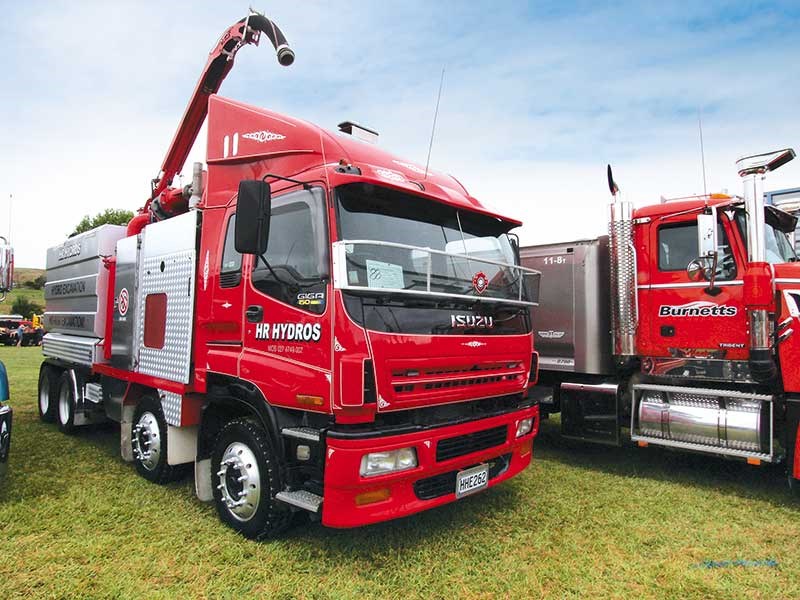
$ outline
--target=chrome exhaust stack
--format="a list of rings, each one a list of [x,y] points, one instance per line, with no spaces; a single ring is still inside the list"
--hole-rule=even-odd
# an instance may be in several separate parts
[[[764,205],[764,181],[767,172],[773,171],[795,158],[794,149],[789,148],[781,150],[740,158],[736,163],[738,172],[743,181],[745,206],[747,214],[748,269],[745,278],[745,302],[748,312],[750,332],[750,355],[749,364],[753,378],[764,383],[776,375],[776,367],[771,353],[769,312],[773,302],[772,290],[774,286],[771,268],[766,259],[766,237]]]
[[[191,189],[191,195],[188,202],[189,209],[195,209],[201,203],[203,190],[202,188],[203,180],[203,162],[195,162],[193,165],[193,169]]]
[[[636,333],[638,321],[638,308],[636,284],[636,255],[633,240],[633,207],[631,202],[621,200],[618,187],[614,181],[611,166],[608,165],[607,173],[609,189],[614,201],[609,205],[609,241],[610,269],[611,308],[614,345],[613,352],[615,356],[627,357],[636,356]]]

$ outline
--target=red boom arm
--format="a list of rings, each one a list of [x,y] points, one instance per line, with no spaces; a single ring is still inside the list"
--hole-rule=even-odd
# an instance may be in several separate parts
[[[145,213],[152,210],[151,203],[166,191],[165,195],[175,196],[167,189],[174,177],[182,168],[208,112],[208,97],[219,90],[222,82],[232,68],[235,55],[241,47],[247,44],[258,45],[262,32],[266,35],[276,50],[278,62],[285,67],[291,65],[294,60],[294,54],[280,29],[273,22],[262,15],[253,13],[242,19],[227,29],[211,52],[163,162],[158,177],[152,181],[152,194],[139,213]],[[180,190],[173,190],[179,194]]]

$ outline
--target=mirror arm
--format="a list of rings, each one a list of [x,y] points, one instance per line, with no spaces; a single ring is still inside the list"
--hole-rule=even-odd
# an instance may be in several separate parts
[[[267,178],[272,178],[289,182],[302,186],[306,191],[311,190],[312,185],[311,187],[310,183],[290,178],[275,174],[269,173],[262,177],[262,181],[266,181]]]
[[[712,296],[717,296],[722,292],[721,288],[715,286],[716,271],[718,262],[718,252],[715,251],[713,255],[712,265],[710,274],[709,285],[705,290],[705,294]]]

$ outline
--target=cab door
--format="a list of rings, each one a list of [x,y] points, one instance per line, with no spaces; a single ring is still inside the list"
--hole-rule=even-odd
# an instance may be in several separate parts
[[[243,256],[236,251],[234,242],[235,224],[235,206],[231,206],[226,209],[215,210],[213,216],[214,222],[209,225],[210,236],[213,240],[205,250],[201,249],[202,279],[202,291],[209,295],[209,302],[198,304],[209,312],[207,319],[201,321],[207,349],[209,369],[225,373],[238,374],[238,363],[242,348],[244,288],[242,268],[243,264]],[[213,260],[215,256],[219,257],[218,261]],[[207,216],[206,221],[212,220]]]
[[[257,385],[271,404],[301,409],[326,410],[330,406],[332,337],[331,328],[333,307],[329,306],[330,286],[329,245],[327,227],[325,193],[321,187],[273,195],[271,201],[271,216],[268,245],[264,258],[247,256],[243,266],[245,278],[243,336],[243,351],[240,363],[240,377]]]
[[[746,315],[743,303],[743,284],[744,262],[738,244],[730,244],[738,239],[733,222],[727,213],[721,212],[718,218],[717,232],[718,244],[717,250],[718,264],[714,289],[710,289],[707,281],[691,281],[687,273],[687,265],[698,257],[698,227],[696,215],[683,215],[658,221],[653,224],[655,231],[650,237],[650,255],[654,257],[650,267],[650,283],[643,292],[648,295],[650,309],[653,313],[649,332],[650,344],[649,353],[654,357],[668,357],[680,360],[661,362],[663,369],[682,369],[689,363],[679,359],[717,359],[738,360],[747,358],[747,338]]]

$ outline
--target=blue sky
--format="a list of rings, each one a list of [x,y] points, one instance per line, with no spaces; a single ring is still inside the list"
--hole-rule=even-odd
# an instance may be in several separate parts
[[[800,147],[800,2],[613,3],[585,2],[340,2],[263,2],[255,4],[283,28],[298,57],[291,69],[280,69],[268,48],[243,48],[221,94],[304,118],[333,129],[340,120],[353,119],[380,131],[380,145],[419,163],[425,160],[441,69],[446,73],[431,167],[454,174],[486,205],[526,221],[520,237],[528,243],[593,236],[605,231],[605,163],[612,162],[625,197],[642,204],[703,191],[696,117],[702,115],[709,191],[740,192],[733,164],[738,156],[788,146]],[[207,55],[222,30],[246,13],[248,2],[2,2],[0,69],[0,232],[7,232],[9,194],[13,194],[12,235],[19,266],[43,266],[45,248],[60,241],[84,215],[110,207],[136,209],[143,203]],[[783,168],[767,182],[767,189],[800,186],[800,160]],[[202,159],[202,143],[192,157]]]

